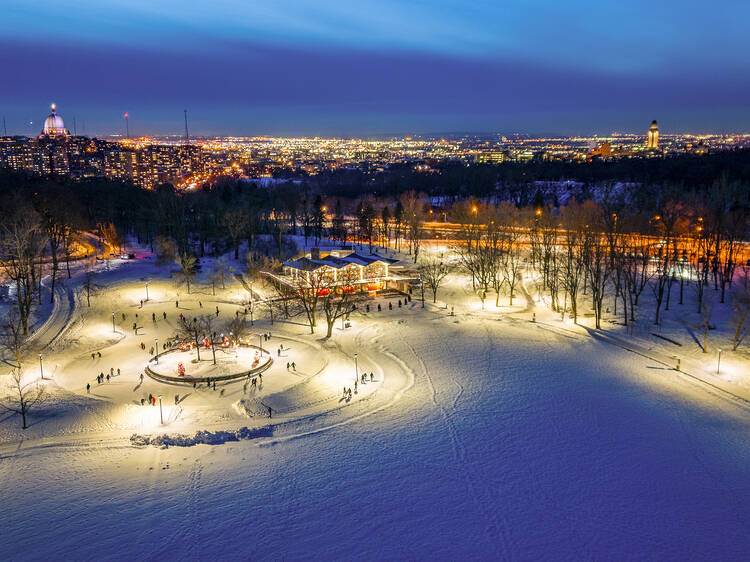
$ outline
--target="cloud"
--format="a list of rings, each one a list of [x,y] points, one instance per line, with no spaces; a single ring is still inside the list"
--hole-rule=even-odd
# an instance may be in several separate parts
[[[673,115],[682,122],[673,129],[712,125],[706,114],[720,106],[735,111],[737,127],[750,125],[746,92],[750,83],[747,73],[714,71],[692,74],[689,68],[674,68],[670,72],[624,71],[613,72],[526,59],[470,57],[409,51],[380,53],[365,49],[282,47],[239,40],[225,40],[219,50],[201,49],[188,54],[181,50],[38,42],[0,41],[6,76],[14,77],[10,87],[0,91],[0,100],[17,115],[17,123],[42,111],[51,100],[80,114],[88,114],[90,126],[108,133],[120,126],[119,117],[126,110],[132,114],[131,124],[149,132],[178,131],[179,119],[164,118],[167,113],[179,117],[186,106],[204,132],[248,134],[255,132],[329,133],[340,130],[363,134],[375,132],[470,130],[481,131],[517,129],[533,132],[560,132],[615,128],[640,128],[641,122]],[[712,127],[727,127],[726,117],[718,113]]]

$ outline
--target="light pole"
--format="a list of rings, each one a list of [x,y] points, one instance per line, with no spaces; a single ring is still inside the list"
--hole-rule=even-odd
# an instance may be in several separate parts
[[[160,413],[160,419],[162,426],[163,424],[163,420],[162,401],[162,395],[159,395]]]
[[[720,365],[722,350],[720,347],[718,350],[718,355],[717,370],[717,374],[719,374],[720,369]]]
[[[116,313],[112,312],[112,318],[113,332],[116,332],[115,325],[115,314]]]
[[[355,380],[359,380],[358,371],[358,354],[356,353],[354,354],[355,364],[355,376],[356,376]]]
[[[150,300],[149,299],[148,286],[149,288],[149,281],[146,281],[145,285],[146,295],[146,301]]]
[[[158,338],[155,338],[155,347],[156,355],[155,354],[156,361],[157,366],[158,364],[158,354],[159,356],[158,347]]]
[[[43,357],[41,353],[39,353],[40,367],[40,375],[42,380],[44,380],[43,367],[42,359]]]
[[[262,357],[263,352],[262,345],[262,341],[261,339],[262,337],[259,333],[258,338],[259,336],[259,342],[260,356]]]

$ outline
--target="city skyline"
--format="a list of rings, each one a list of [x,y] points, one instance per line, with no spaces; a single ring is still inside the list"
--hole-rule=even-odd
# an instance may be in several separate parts
[[[183,108],[190,111],[191,130],[197,135],[349,136],[435,134],[443,132],[520,133],[542,136],[642,131],[643,124],[657,118],[666,133],[734,133],[750,130],[750,109],[743,95],[749,83],[741,63],[748,44],[738,26],[744,7],[733,18],[693,2],[655,6],[637,3],[629,9],[600,5],[590,11],[584,1],[561,6],[541,1],[531,5],[512,2],[499,7],[477,3],[469,11],[453,1],[426,5],[389,2],[377,8],[367,3],[345,9],[326,1],[312,5],[288,0],[265,8],[224,1],[214,10],[168,2],[153,7],[144,2],[98,4],[57,2],[50,18],[50,7],[13,1],[7,4],[0,42],[5,72],[15,82],[0,94],[0,106],[9,134],[29,134],[42,120],[38,110],[54,102],[90,136],[124,133],[123,113],[129,112],[132,135],[181,133]]]

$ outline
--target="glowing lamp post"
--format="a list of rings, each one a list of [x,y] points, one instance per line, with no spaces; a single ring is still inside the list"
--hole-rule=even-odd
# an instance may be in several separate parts
[[[112,318],[113,332],[116,332],[115,325],[115,314],[116,313],[112,312]]]
[[[720,364],[721,360],[722,348],[718,349],[718,355],[717,370],[717,374],[719,374],[720,370]]]
[[[164,424],[163,420],[162,401],[162,395],[159,395],[158,398],[159,398],[160,410],[160,420],[162,425]]]
[[[355,380],[359,380],[358,371],[358,354],[356,353],[354,354],[355,364]]]
[[[43,369],[43,365],[42,361],[43,357],[41,353],[39,354],[40,366],[40,376],[43,381],[44,378]]]
[[[156,355],[155,354],[156,361],[157,366],[158,364],[158,354],[159,356],[158,347],[158,338],[155,338],[155,347]]]
[[[259,343],[260,355],[262,358],[263,353],[262,342],[262,337],[259,333],[258,338],[259,336]]]
[[[146,296],[146,301],[150,300],[149,299],[149,293],[148,291],[149,283],[147,280],[145,284]]]

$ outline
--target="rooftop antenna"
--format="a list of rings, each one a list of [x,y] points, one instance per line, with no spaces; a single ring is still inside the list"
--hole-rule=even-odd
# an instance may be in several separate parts
[[[3,124],[4,136],[7,136],[7,132],[5,116],[3,116]]]
[[[129,139],[129,113],[125,112],[124,117],[126,125],[126,138]]]
[[[184,109],[185,132],[185,142],[187,143],[189,140],[188,124],[187,117],[187,109]]]
[[[73,120],[74,136],[77,136],[76,117],[74,115]]]

